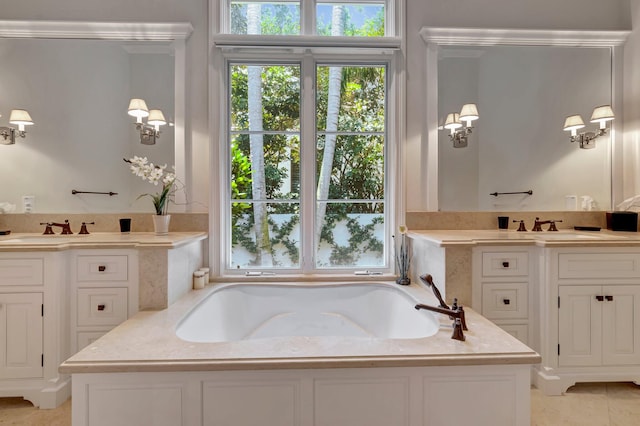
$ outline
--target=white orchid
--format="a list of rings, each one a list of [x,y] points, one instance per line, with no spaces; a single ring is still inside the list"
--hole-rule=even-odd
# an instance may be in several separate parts
[[[157,185],[162,182],[162,191],[155,194],[143,194],[138,197],[149,196],[152,198],[157,215],[166,215],[168,211],[168,202],[173,194],[176,181],[175,166],[172,166],[172,171],[166,173],[167,164],[161,165],[156,165],[148,161],[147,157],[143,157],[133,156],[135,157],[123,160],[130,164],[130,169],[133,174],[152,184]]]

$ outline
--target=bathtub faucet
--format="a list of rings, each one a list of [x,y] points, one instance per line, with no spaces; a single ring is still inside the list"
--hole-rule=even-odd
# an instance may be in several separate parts
[[[452,339],[463,341],[466,340],[462,330],[468,330],[466,323],[464,311],[463,307],[458,305],[457,299],[454,299],[453,305],[450,309],[422,304],[416,304],[414,308],[418,310],[423,309],[450,316],[448,317],[454,320]]]

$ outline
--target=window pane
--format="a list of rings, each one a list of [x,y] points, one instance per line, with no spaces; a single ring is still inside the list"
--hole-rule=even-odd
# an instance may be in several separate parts
[[[300,124],[299,119],[300,97],[300,70],[298,65],[262,65],[232,64],[230,68],[230,118],[231,128],[229,133],[231,172],[231,268],[290,268],[299,267],[300,235],[299,223],[300,161]]]
[[[320,198],[320,192],[317,201],[332,200],[345,200],[349,199],[358,200],[379,200],[384,199],[384,137],[378,135],[368,136],[319,134],[317,145],[317,166],[316,181],[321,183],[321,176],[327,143],[331,144],[334,151],[328,190],[326,197]]]
[[[386,88],[385,80],[386,68],[381,66],[347,66],[343,67],[331,66],[318,66],[317,71],[317,129],[322,131],[375,132],[384,132],[385,124]]]
[[[381,201],[371,203],[318,203],[317,208],[326,210],[322,224],[322,231],[321,240],[316,255],[316,268],[355,267],[384,267],[384,205]]]
[[[384,222],[385,174],[384,152],[386,118],[385,113],[385,66],[317,66],[316,143],[316,228],[315,232],[316,256],[316,268],[344,267],[384,266]]]
[[[289,131],[300,132],[300,68],[296,65],[243,65],[231,65],[231,130],[272,131]]]
[[[260,134],[237,134],[232,136],[231,143],[232,178],[232,199],[239,199],[270,200],[295,199],[299,198],[300,176],[300,151],[299,136],[271,134],[266,135]],[[256,158],[252,158],[251,151],[251,137],[261,141],[255,143],[262,146],[262,164],[256,167]],[[263,193],[254,195],[253,190],[254,178],[259,178],[260,169],[264,171]]]
[[[252,202],[232,202],[231,206],[232,224],[232,242],[230,267],[234,269],[278,267],[276,268],[296,268],[300,266],[300,224],[299,203],[295,202],[272,203]],[[256,224],[256,217],[264,217],[261,221]]]
[[[231,34],[238,34],[290,35],[296,35],[300,33],[300,6],[297,1],[289,2],[284,1],[280,2],[255,2],[231,1],[230,7],[231,17]]]
[[[316,17],[317,25],[316,32],[318,35],[333,36],[340,36],[381,37],[385,35],[385,8],[383,3],[373,3],[368,4],[356,3],[351,4],[347,3],[318,2],[316,8]]]

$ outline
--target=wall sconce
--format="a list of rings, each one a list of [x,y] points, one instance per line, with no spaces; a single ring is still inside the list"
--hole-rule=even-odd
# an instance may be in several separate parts
[[[599,129],[597,133],[591,132],[583,132],[579,134],[576,131],[585,127],[584,121],[580,115],[572,115],[567,117],[565,121],[563,131],[571,131],[571,143],[578,141],[580,148],[587,149],[595,148],[595,139],[606,134],[607,133],[606,122],[614,120],[615,116],[610,105],[604,105],[594,108],[590,122],[593,123],[599,123]]]
[[[30,115],[26,110],[16,109],[11,110],[9,121],[10,123],[18,126],[18,128],[9,127],[5,126],[0,128],[0,136],[2,136],[0,143],[6,145],[15,144],[16,135],[18,137],[25,138],[26,134],[25,126],[34,124]]]
[[[160,126],[167,124],[164,116],[161,110],[157,109],[148,110],[146,103],[143,99],[139,99],[133,98],[130,102],[128,109],[128,114],[136,118],[136,128],[140,133],[140,143],[148,145],[153,145],[156,143],[156,139],[160,137]],[[142,118],[147,118],[147,124],[143,123]]]
[[[453,148],[460,148],[468,146],[468,137],[472,132],[472,121],[477,120],[479,117],[478,110],[476,104],[464,104],[460,113],[449,113],[446,118],[443,128],[451,131],[449,136],[453,144]],[[463,121],[466,123],[463,125]]]

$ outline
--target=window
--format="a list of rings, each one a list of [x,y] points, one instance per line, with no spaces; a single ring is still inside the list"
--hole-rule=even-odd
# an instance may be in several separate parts
[[[335,0],[331,1],[313,0],[283,0],[277,1],[263,0],[244,1],[240,0],[227,0],[225,22],[227,34],[294,35],[346,36],[366,37],[385,36],[389,30],[387,25],[389,9],[387,0]]]
[[[389,30],[389,0],[311,1],[244,1],[227,0],[221,26],[234,37],[214,39],[224,58],[225,124],[226,179],[224,183],[222,273],[246,273],[253,270],[300,273],[326,273],[364,269],[386,271],[393,267],[390,255],[391,233],[393,182],[389,178],[389,158],[393,158],[394,112],[393,79],[396,57],[394,45],[378,42]],[[357,48],[333,40],[358,37]],[[305,45],[307,39],[296,39],[302,35],[312,35],[315,41]]]

